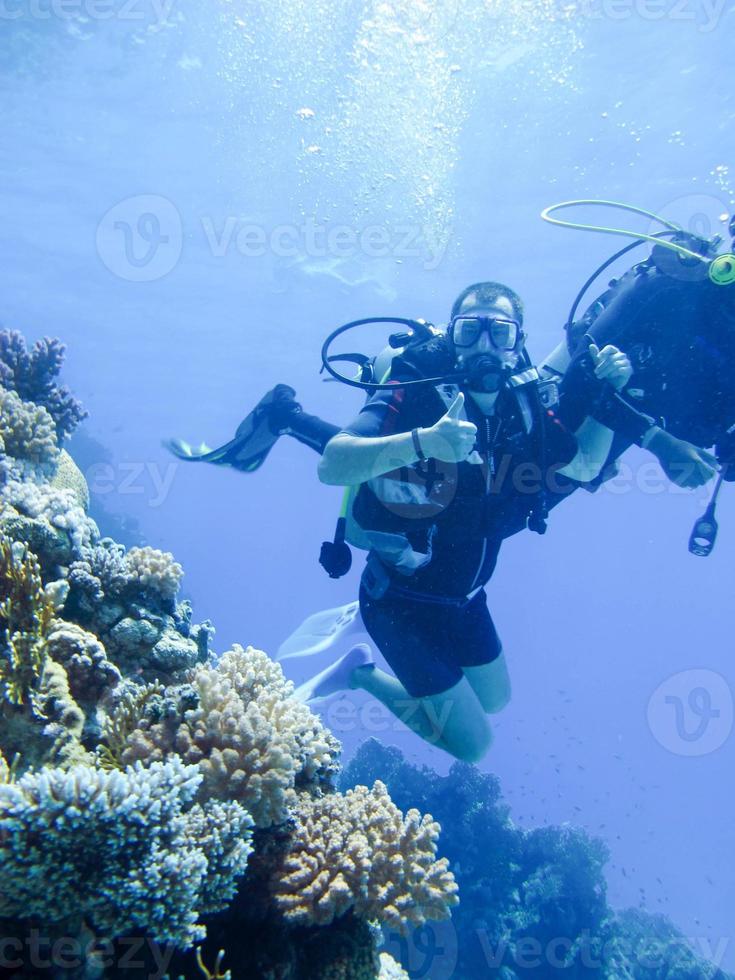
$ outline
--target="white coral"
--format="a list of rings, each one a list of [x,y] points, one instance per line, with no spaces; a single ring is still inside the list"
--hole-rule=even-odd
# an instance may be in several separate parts
[[[58,463],[59,452],[54,421],[46,409],[29,402],[24,402],[17,393],[0,387],[0,441],[4,452],[8,455],[41,468],[41,471],[52,473]]]
[[[132,547],[125,557],[126,569],[131,581],[136,583],[143,589],[147,589],[156,592],[166,599],[173,600],[178,592],[184,572],[182,566],[174,560],[174,556],[170,553],[149,547]]]
[[[56,489],[44,483],[38,484],[31,481],[10,480],[0,491],[0,502],[5,505],[0,511],[10,508],[28,517],[45,520],[51,527],[65,531],[68,535],[76,551],[89,546],[99,538],[99,532],[95,523],[88,517],[80,506],[73,491]]]
[[[38,916],[48,925],[82,915],[99,934],[113,938],[127,931],[145,929],[158,941],[184,946],[204,937],[205,929],[196,923],[202,908],[215,905],[213,894],[233,895],[236,879],[244,873],[250,851],[248,814],[236,804],[209,812],[198,806],[188,810],[202,777],[197,770],[176,760],[107,773],[85,765],[67,771],[48,769],[24,775],[17,783],[0,785],[0,862],[3,868],[3,887],[0,896],[0,918]]]

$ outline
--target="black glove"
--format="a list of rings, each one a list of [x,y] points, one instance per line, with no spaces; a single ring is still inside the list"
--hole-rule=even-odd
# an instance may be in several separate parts
[[[723,468],[722,474],[725,481],[730,482],[735,482],[735,432],[726,433],[717,443],[714,451],[718,461]]]

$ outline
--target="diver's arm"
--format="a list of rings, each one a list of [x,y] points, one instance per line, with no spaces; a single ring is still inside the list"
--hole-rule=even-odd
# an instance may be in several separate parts
[[[588,416],[574,434],[578,445],[577,453],[570,463],[558,470],[563,476],[581,483],[587,483],[597,478],[606,462],[612,446],[614,434],[612,430]]]
[[[362,437],[340,432],[328,442],[318,466],[318,475],[321,482],[331,485],[356,486],[400,467],[414,464],[419,458],[410,432],[381,437]],[[419,441],[426,430],[419,429]]]
[[[433,426],[414,429],[422,455],[417,450],[413,432],[405,432],[387,436],[371,437],[357,436],[347,432],[340,432],[327,444],[318,467],[319,478],[325,484],[349,486],[359,485],[400,467],[412,465],[423,457],[449,462],[462,462],[473,452],[478,427],[460,417],[464,406],[464,393],[459,393],[445,414]]]

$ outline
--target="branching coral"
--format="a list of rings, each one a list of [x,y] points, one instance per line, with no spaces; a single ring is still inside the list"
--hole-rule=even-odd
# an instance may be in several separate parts
[[[22,753],[24,766],[48,763],[71,764],[85,756],[80,742],[85,717],[71,695],[64,666],[49,660],[49,639],[58,599],[58,583],[43,586],[37,557],[20,542],[12,542],[0,535],[0,716],[2,720],[0,742],[7,751]]]
[[[158,706],[164,697],[165,689],[159,682],[140,685],[125,681],[115,690],[113,710],[106,711],[102,727],[102,743],[98,749],[101,765],[108,769],[123,769],[127,763],[134,761],[134,754],[130,749],[131,741],[139,730],[142,720],[148,717],[160,717]],[[153,755],[151,751],[143,755],[147,762],[163,760],[163,753],[159,753],[158,759]],[[147,709],[153,703],[157,704],[155,710],[148,715]],[[127,759],[123,758],[127,752]]]
[[[164,758],[176,751],[186,762],[199,764],[204,778],[202,790],[206,795],[224,800],[236,799],[249,809],[258,828],[285,822],[295,799],[295,789],[327,782],[336,771],[340,745],[305,705],[292,700],[293,684],[285,679],[281,667],[260,651],[237,646],[222,656],[216,666],[200,667],[193,674],[190,690],[197,704],[182,710],[179,722],[154,710],[145,712],[121,757],[124,762]]]
[[[411,925],[421,925],[428,920],[449,918],[451,907],[457,904],[457,887],[446,859],[436,859],[436,843],[441,827],[430,817],[412,809],[404,816],[391,800],[385,785],[378,780],[371,790],[361,785],[343,795],[328,794],[319,799],[301,797],[290,854],[284,864],[284,873],[275,886],[275,901],[286,918],[295,923],[327,924],[351,909],[361,917],[378,920],[405,935]]]
[[[4,330],[0,332],[0,382],[5,388],[15,390],[24,401],[32,402],[45,408],[53,420],[59,440],[69,436],[87,414],[67,388],[58,385],[57,380],[64,358],[65,346],[57,339],[45,338],[36,342],[31,350],[27,349],[25,340],[19,332]]]
[[[157,941],[186,946],[203,937],[205,930],[197,922],[200,914],[221,908],[233,895],[238,878],[245,872],[250,850],[250,817],[235,803],[211,807],[191,806],[202,776],[176,759],[122,772],[105,772],[85,766],[66,771],[51,769],[24,775],[17,783],[0,785],[0,862],[3,868],[3,888],[0,897],[0,917],[39,916],[46,923],[57,924],[82,915],[98,934],[113,937],[135,929],[146,929]]]
[[[39,683],[47,656],[47,637],[55,612],[53,600],[44,589],[37,557],[18,542],[12,543],[4,536],[0,536],[0,697],[14,706],[28,705],[35,710]]]
[[[71,564],[69,570],[69,580],[71,588],[86,598],[92,603],[98,603],[107,598],[111,599],[124,593],[128,582],[128,578],[125,561],[125,548],[108,538],[104,538],[92,547],[84,548],[76,561]]]
[[[12,457],[41,467],[44,472],[51,473],[55,468],[59,459],[59,452],[53,420],[45,408],[24,402],[16,393],[0,387],[0,450]]]

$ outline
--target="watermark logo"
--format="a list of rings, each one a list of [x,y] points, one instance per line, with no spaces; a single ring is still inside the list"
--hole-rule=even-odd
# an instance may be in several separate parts
[[[719,235],[725,237],[727,231],[728,215],[728,205],[725,199],[715,195],[693,194],[675,198],[657,210],[657,215],[699,240],[710,240]],[[708,262],[702,261],[662,245],[657,251],[657,264],[670,277],[685,281],[695,281],[707,279],[709,272]],[[646,231],[647,235],[655,235],[667,229],[660,222],[652,221]],[[696,252],[697,248],[690,243],[682,242],[684,246]]]
[[[649,700],[647,716],[651,732],[662,747],[677,755],[687,757],[698,757],[713,753],[723,746],[730,735],[733,727],[734,708],[732,692],[725,678],[713,671],[706,669],[692,669],[675,674],[660,685]]]
[[[409,3],[411,9],[410,20],[410,26],[415,27],[421,37],[425,35],[427,40],[440,41],[450,35],[458,20],[460,9],[460,0],[416,0]]]
[[[166,198],[158,195],[140,195],[128,198],[112,207],[103,217],[97,228],[96,243],[98,253],[103,263],[115,276],[130,282],[151,282],[162,279],[174,269],[181,255],[183,244],[183,227],[180,214],[172,202]]]
[[[104,22],[114,20],[125,22],[153,24],[160,28],[168,21],[171,16],[174,0],[0,0],[0,20],[16,21],[21,20],[46,21],[53,19],[64,21],[84,20],[90,22]]]
[[[396,932],[386,930],[386,941],[383,949],[401,962],[411,978],[431,978],[431,980],[449,980],[455,975],[458,959],[458,939],[457,932],[452,920],[431,921],[432,913],[429,908],[428,915],[429,921],[414,930],[407,936],[403,936]],[[443,909],[437,908],[435,913],[438,920],[443,914]]]
[[[725,11],[726,0],[581,0],[579,11],[579,15],[590,19],[624,22],[634,18],[652,22],[669,21],[691,24],[701,33],[709,33],[717,28]]]

